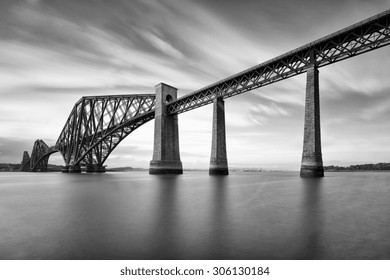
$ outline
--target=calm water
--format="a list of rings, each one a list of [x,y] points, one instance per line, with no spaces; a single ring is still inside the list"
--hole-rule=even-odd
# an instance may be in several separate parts
[[[123,173],[89,174],[35,173],[0,173],[0,259],[390,259],[390,173],[327,173],[324,179],[300,179],[297,172],[234,173],[226,177],[209,177],[206,172],[188,172],[179,176],[151,176],[146,173],[129,172]]]

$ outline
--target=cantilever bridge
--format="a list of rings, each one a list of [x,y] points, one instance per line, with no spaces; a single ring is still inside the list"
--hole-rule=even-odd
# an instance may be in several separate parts
[[[23,155],[22,171],[46,171],[49,157],[52,153],[60,152],[65,160],[64,172],[81,172],[82,168],[89,172],[104,172],[105,168],[103,164],[119,143],[133,131],[150,120],[155,119],[154,145],[153,156],[149,170],[151,174],[169,173],[178,174],[182,173],[182,165],[179,152],[178,121],[178,114],[213,103],[212,152],[210,162],[210,174],[228,174],[226,147],[224,99],[307,72],[304,137],[301,170],[301,177],[322,177],[324,173],[322,160],[320,128],[319,68],[390,44],[390,9],[365,20],[246,70],[178,99],[176,88],[162,83],[156,86],[156,94],[144,95],[119,95],[82,97],[74,106],[55,145],[50,148],[42,139],[35,142],[31,156],[25,151]]]

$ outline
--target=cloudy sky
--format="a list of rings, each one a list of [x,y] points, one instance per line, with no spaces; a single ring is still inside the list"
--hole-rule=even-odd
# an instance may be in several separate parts
[[[161,82],[177,87],[181,96],[272,58],[390,8],[390,1],[344,1],[212,0],[66,0],[0,0],[0,162],[20,163],[24,149],[30,153],[35,139],[43,139],[49,146],[54,145],[74,104],[81,96],[115,94],[153,93],[155,85]],[[390,162],[390,46],[378,50],[320,69],[322,144],[324,165],[345,165],[370,162]],[[231,167],[252,167],[299,170],[302,150],[305,88],[305,74],[225,100],[228,160]],[[185,168],[208,168],[211,146],[211,127],[212,105],[179,115],[181,159]],[[153,121],[141,127],[124,140],[105,163],[109,166],[147,167],[152,157]],[[61,155],[51,156],[50,163],[63,163]]]

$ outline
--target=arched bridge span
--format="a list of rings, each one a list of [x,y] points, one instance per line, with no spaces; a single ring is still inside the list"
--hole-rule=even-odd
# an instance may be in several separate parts
[[[155,94],[140,94],[135,95],[93,96],[83,97],[75,104],[54,147],[50,147],[41,140],[37,140],[34,145],[31,158],[28,158],[28,153],[24,152],[23,166],[27,160],[30,162],[30,171],[46,171],[48,160],[51,154],[56,152],[60,152],[64,158],[65,164],[64,171],[69,170],[73,172],[77,172],[81,170],[81,166],[85,166],[87,171],[104,172],[104,163],[110,154],[125,137],[142,125],[154,118]]]
[[[41,172],[47,171],[48,161],[50,155],[54,153],[59,151],[56,146],[50,147],[43,141],[43,140],[39,139],[34,142],[34,144],[33,149],[30,157],[27,151],[24,152],[23,157],[21,164],[21,171],[43,171]]]
[[[103,165],[110,154],[122,140],[137,128],[154,118],[155,94],[141,94],[139,95],[91,96],[82,98],[75,104],[57,141],[56,145],[63,156],[67,167],[77,172],[80,165],[85,166],[88,171],[104,171]]]

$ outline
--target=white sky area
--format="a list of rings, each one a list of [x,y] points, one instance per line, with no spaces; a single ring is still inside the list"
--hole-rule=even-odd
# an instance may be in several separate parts
[[[388,9],[390,1],[252,1],[138,0],[88,1],[0,0],[0,162],[19,163],[25,150],[30,153],[35,139],[42,139],[50,146],[54,145],[74,104],[82,96],[95,95],[153,93],[155,84],[163,82],[179,89],[179,97],[291,50]],[[390,161],[390,47],[385,47],[320,69],[321,122],[323,165],[344,165]],[[304,107],[306,75],[304,74],[225,100],[228,162],[230,167],[252,167],[268,169],[299,170],[303,143]],[[212,104],[179,115],[180,151],[184,168],[208,168],[211,149]],[[113,152],[105,163],[110,167],[121,166],[148,167],[152,157],[153,143],[153,120],[128,136]],[[49,163],[64,164],[60,153],[50,157]]]

